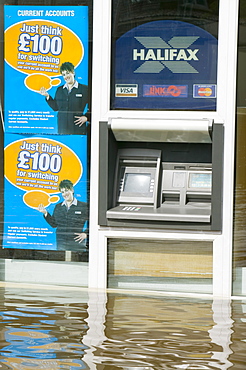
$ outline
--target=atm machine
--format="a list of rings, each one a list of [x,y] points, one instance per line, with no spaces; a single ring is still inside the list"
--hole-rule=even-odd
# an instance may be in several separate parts
[[[221,231],[222,223],[223,143],[224,132],[223,124],[217,123],[210,119],[196,120],[160,120],[153,124],[149,121],[136,120],[127,123],[120,119],[112,119],[112,122],[100,122],[99,155],[99,225],[104,226],[149,229],[153,228],[168,229]]]

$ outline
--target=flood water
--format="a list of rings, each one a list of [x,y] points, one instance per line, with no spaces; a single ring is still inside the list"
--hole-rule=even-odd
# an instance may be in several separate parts
[[[1,317],[0,344],[0,369],[16,369],[20,370],[41,369],[55,370],[60,369],[70,370],[83,369],[133,369],[137,370],[148,369],[233,369],[237,370],[246,369],[246,301],[229,301],[183,298],[175,298],[163,295],[149,295],[142,293],[111,293],[74,289],[59,288],[55,290],[38,287],[33,288],[3,287],[0,290],[0,313]]]

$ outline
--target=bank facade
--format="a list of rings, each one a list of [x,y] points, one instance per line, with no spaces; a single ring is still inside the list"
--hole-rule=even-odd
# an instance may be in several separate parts
[[[1,74],[2,164],[1,183],[3,191],[2,212],[1,280],[7,282],[54,284],[94,288],[127,289],[225,297],[246,295],[245,220],[245,99],[244,76],[245,2],[224,0],[167,1],[163,0],[95,1],[60,3],[35,2],[1,3]],[[65,193],[70,191],[75,202],[69,205]],[[58,212],[59,207],[67,210],[61,218]]]

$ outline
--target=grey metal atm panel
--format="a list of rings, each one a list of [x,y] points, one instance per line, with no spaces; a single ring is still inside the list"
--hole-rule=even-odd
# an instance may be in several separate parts
[[[117,141],[107,122],[100,122],[100,143],[99,150],[100,154],[99,191],[99,224],[104,226],[184,229],[221,231],[222,223],[222,187],[223,165],[223,124],[214,124],[212,128],[212,140],[210,144],[186,143],[171,143],[121,142]]]

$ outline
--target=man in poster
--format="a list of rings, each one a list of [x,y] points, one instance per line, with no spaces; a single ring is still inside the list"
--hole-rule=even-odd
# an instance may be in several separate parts
[[[57,250],[81,251],[85,248],[85,244],[87,236],[86,230],[84,230],[86,222],[88,219],[88,214],[87,203],[79,201],[74,197],[74,190],[73,183],[69,180],[62,180],[59,185],[59,189],[64,199],[64,201],[56,205],[52,216],[41,203],[38,208],[39,212],[43,213],[44,217],[47,222],[51,227],[56,228]]]
[[[40,90],[41,95],[45,96],[46,100],[49,105],[54,111],[58,111],[58,134],[86,134],[86,122],[88,121],[88,117],[86,115],[86,110],[88,106],[88,86],[78,83],[75,79],[75,73],[74,66],[71,62],[66,62],[61,65],[60,70],[65,82],[64,86],[59,86],[56,91],[55,97],[52,98],[43,86]]]

